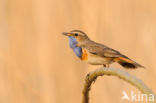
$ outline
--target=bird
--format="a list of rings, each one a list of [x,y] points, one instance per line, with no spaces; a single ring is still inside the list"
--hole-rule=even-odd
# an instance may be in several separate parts
[[[68,36],[69,40],[69,45],[72,50],[73,50],[77,57],[81,59],[83,61],[89,64],[94,65],[103,65],[103,67],[109,67],[110,65],[111,64],[115,62],[120,64],[123,67],[129,69],[134,69],[139,67],[144,68],[146,68],[145,67],[139,64],[126,56],[122,54],[118,51],[100,43],[98,43],[92,40],[88,37],[86,33],[80,30],[73,30],[69,32],[63,32],[62,34],[66,36]]]

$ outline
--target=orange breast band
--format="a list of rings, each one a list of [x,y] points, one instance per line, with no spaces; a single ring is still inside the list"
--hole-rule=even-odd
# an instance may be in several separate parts
[[[82,49],[82,53],[81,60],[86,61],[84,60],[88,60],[88,55],[86,50],[84,49]]]

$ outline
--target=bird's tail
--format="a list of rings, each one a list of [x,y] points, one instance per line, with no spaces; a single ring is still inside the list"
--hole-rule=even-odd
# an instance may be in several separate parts
[[[144,68],[145,68],[145,67],[139,64],[125,56],[123,57],[119,57],[115,58],[116,63],[117,62],[122,66],[126,68],[129,68],[133,69],[134,67],[134,69],[139,67]]]

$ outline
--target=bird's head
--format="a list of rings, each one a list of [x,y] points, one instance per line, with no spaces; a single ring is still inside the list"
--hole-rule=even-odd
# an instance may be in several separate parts
[[[89,39],[89,38],[83,31],[79,30],[73,30],[69,32],[63,32],[63,35],[65,35],[69,37],[75,38],[77,41],[78,42],[83,42]]]

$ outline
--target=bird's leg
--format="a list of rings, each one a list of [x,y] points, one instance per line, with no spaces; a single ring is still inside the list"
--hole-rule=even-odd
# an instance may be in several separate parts
[[[107,64],[107,68],[109,68],[109,64]]]
[[[106,67],[105,63],[104,65],[103,63],[103,67]]]
[[[109,68],[109,64],[103,64],[103,67],[108,68]]]

